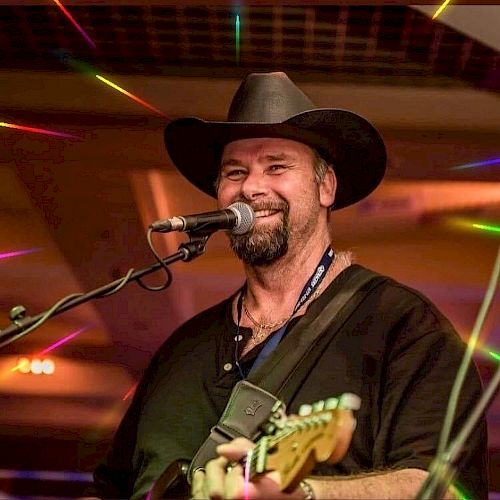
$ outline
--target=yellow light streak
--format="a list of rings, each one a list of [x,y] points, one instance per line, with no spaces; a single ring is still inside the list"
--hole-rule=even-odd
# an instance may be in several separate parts
[[[432,18],[432,20],[436,19],[446,7],[449,4],[451,0],[445,0],[444,2],[438,9],[435,13]]]
[[[147,108],[162,116],[167,117],[163,112],[146,102],[140,98],[134,95],[110,81],[100,75],[96,74],[96,78],[109,86],[125,95],[135,101]]]

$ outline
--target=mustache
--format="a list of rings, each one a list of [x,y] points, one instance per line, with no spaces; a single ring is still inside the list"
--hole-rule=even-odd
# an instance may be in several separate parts
[[[288,203],[281,201],[275,201],[249,202],[241,200],[249,206],[255,211],[262,210],[275,210],[288,211]]]

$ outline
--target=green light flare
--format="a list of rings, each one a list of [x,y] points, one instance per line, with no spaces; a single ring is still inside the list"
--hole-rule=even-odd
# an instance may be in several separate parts
[[[500,234],[500,226],[494,226],[483,224],[472,224],[473,227],[476,228],[488,231],[497,232],[499,232]]]
[[[500,354],[492,351],[488,351],[488,352],[491,356],[492,357],[496,360],[500,362]]]
[[[235,26],[235,46],[236,64],[239,65],[240,61],[240,19],[239,15],[236,15]]]
[[[451,488],[455,496],[460,500],[471,500],[471,497],[469,493],[465,491],[463,487],[458,481],[454,481],[452,484]]]

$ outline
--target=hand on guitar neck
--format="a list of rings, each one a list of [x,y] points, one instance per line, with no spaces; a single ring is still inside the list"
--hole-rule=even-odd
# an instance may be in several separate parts
[[[197,470],[194,476],[192,487],[192,497],[196,499],[203,498],[226,498],[305,499],[305,491],[298,485],[311,471],[316,463],[327,461],[334,464],[342,459],[348,449],[355,426],[355,421],[352,411],[359,409],[359,397],[346,394],[339,399],[333,398],[324,402],[319,402],[312,406],[304,405],[299,412],[299,416],[291,416],[285,419],[272,435],[264,436],[255,444],[243,437],[217,447],[220,456],[207,464],[205,470]],[[245,482],[245,475],[249,476],[251,481]]]

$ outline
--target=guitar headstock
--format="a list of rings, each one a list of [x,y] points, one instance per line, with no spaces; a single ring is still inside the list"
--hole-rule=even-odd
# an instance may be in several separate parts
[[[257,474],[273,470],[279,472],[281,490],[292,489],[310,472],[316,463],[323,462],[337,463],[343,458],[349,446],[356,422],[352,412],[360,408],[360,398],[353,394],[347,393],[337,398],[330,398],[324,401],[319,401],[311,405],[302,405],[299,411],[299,415],[293,415],[287,418],[273,435],[265,436],[258,441],[252,455],[252,473]]]

